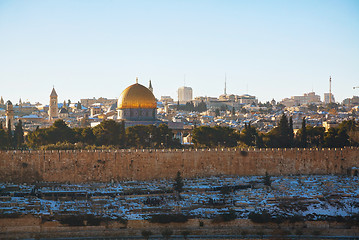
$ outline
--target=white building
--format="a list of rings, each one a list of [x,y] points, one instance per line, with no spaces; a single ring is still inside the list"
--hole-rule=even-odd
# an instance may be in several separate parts
[[[304,105],[313,104],[317,105],[321,104],[320,96],[315,94],[315,92],[311,92],[307,93],[304,93],[303,96],[292,96],[290,99],[286,98],[281,101],[281,104],[285,105],[287,107],[299,106]]]
[[[192,89],[191,87],[187,87],[183,86],[183,87],[178,88],[178,100],[180,104],[184,104],[192,100],[193,96],[192,95]]]
[[[335,103],[335,99],[333,94],[329,93],[324,93],[324,102],[325,104],[329,104],[330,102],[333,103]],[[331,97],[331,101],[330,100],[330,95]]]

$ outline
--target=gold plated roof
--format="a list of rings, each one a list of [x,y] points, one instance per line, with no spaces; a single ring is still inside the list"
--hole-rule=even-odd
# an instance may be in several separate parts
[[[135,108],[156,108],[157,106],[156,100],[152,92],[146,87],[140,84],[136,83],[126,88],[121,94],[118,100],[118,109]]]

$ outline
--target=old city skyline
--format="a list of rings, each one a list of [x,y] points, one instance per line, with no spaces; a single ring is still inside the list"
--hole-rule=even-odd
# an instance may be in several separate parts
[[[261,102],[270,101],[273,97],[277,102],[284,98],[314,91],[322,97],[328,90],[329,75],[333,80],[333,92],[339,102],[358,93],[353,87],[359,85],[358,55],[358,3],[353,1],[329,2],[325,1],[292,3],[281,1],[272,1],[267,3],[251,2],[180,2],[172,3],[136,1],[132,2],[90,2],[56,1],[49,2],[33,1],[0,1],[0,36],[1,63],[0,78],[7,90],[2,93],[3,98],[16,102],[21,98],[25,101],[47,103],[49,90],[54,85],[62,96],[61,100],[100,97],[117,98],[123,89],[134,82],[136,75],[145,87],[151,78],[156,98],[169,94],[175,99],[177,88],[185,84],[193,88],[193,96],[218,96],[223,93],[225,74],[227,78],[227,92],[240,95],[247,93],[257,96]]]

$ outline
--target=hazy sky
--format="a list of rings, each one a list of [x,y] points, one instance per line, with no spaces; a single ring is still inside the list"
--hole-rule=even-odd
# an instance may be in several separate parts
[[[170,95],[177,100],[177,88],[184,84],[193,88],[194,96],[218,96],[223,93],[225,73],[227,74],[227,93],[242,94],[247,93],[257,96],[260,101],[277,100],[315,90],[323,98],[323,93],[328,91],[330,74],[333,80],[332,89],[337,101],[359,94],[359,89],[353,90],[353,86],[359,86],[359,0],[348,1],[344,0],[274,1],[237,0],[199,1],[194,0],[168,1],[145,0],[141,1],[90,1],[86,0],[32,1],[0,0],[0,96],[17,104],[19,99],[47,103],[53,84],[59,96],[59,103],[70,98],[73,102],[83,98],[102,97],[117,98],[126,87],[135,82],[136,75],[144,86],[148,86],[148,80],[152,79],[155,96]]]

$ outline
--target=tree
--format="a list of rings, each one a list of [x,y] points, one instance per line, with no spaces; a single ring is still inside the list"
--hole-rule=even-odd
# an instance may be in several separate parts
[[[7,140],[8,146],[9,148],[13,148],[14,147],[13,144],[13,136],[11,126],[11,121],[9,118],[8,123],[7,136]]]
[[[76,108],[79,110],[83,109],[82,108],[81,102],[78,101]]]
[[[306,148],[307,146],[307,138],[306,123],[305,117],[303,117],[302,124],[301,132],[300,137],[300,144],[302,148]]]
[[[76,139],[75,135],[76,135],[74,130],[67,126],[67,124],[62,120],[56,120],[52,126],[51,127],[42,129],[38,128],[27,136],[27,145],[32,148],[36,148],[40,146],[51,144],[62,143],[68,142],[69,143],[75,143]]]
[[[173,188],[179,195],[182,191],[183,193],[183,185],[184,187],[183,179],[182,179],[180,171],[178,171],[176,176],[175,181],[173,185]]]
[[[256,141],[258,134],[255,128],[256,127],[251,126],[251,124],[250,123],[246,124],[245,122],[245,126],[243,130],[242,131],[241,137],[241,141],[245,143],[248,146],[256,146]]]
[[[85,127],[87,128],[83,128],[81,132],[81,138],[82,142],[86,143],[87,144],[91,145],[95,144],[96,140],[96,137],[93,132],[93,129],[89,127]]]
[[[312,111],[316,112],[318,107],[314,104],[309,104],[308,107],[309,110]]]
[[[215,111],[215,115],[216,117],[220,116],[220,112],[219,108],[216,108]]]
[[[287,116],[284,114],[282,114],[282,116],[279,122],[278,126],[280,135],[278,136],[281,138],[283,145],[288,145],[289,140],[289,133],[290,129],[289,129]]]
[[[353,119],[349,120],[347,120],[342,122],[338,127],[340,130],[344,130],[347,134],[349,137],[349,145],[352,146],[358,146],[359,144],[359,127],[357,122]]]
[[[139,148],[146,148],[150,147],[150,134],[148,130],[148,127],[143,125],[135,125],[137,126],[128,127],[126,130],[126,134],[127,142],[128,146]]]
[[[196,147],[214,147],[218,146],[229,147],[233,147],[237,146],[237,140],[239,139],[239,135],[234,129],[227,127],[222,127],[218,126],[212,127],[205,126],[201,126],[199,127],[194,129],[193,132],[193,140],[192,140]]]
[[[290,116],[289,123],[289,131],[288,133],[289,137],[288,135],[289,139],[289,146],[292,147],[293,147],[294,140],[294,136],[293,123],[292,116]]]
[[[126,134],[125,125],[125,121],[122,120],[120,124],[120,128],[119,132],[120,134],[119,141],[120,143],[119,142],[120,147],[124,148],[126,145]]]
[[[290,147],[291,145],[291,129],[289,123],[288,125],[288,120],[285,114],[283,114],[278,124],[278,126],[266,134],[266,145],[269,147],[274,147],[283,148]]]
[[[16,148],[21,148],[24,144],[24,133],[22,125],[22,121],[20,119],[18,123],[15,127],[14,136],[14,144]]]
[[[336,128],[329,128],[328,132],[325,133],[324,140],[324,147],[336,147],[340,148],[345,146],[349,146],[349,137],[344,129]]]
[[[1,121],[0,123],[0,149],[3,150],[7,149],[8,147],[8,139],[7,134],[3,128],[2,123]]]
[[[48,135],[48,139],[49,143],[47,144],[55,144],[58,142],[65,142],[74,143],[75,141],[75,134],[73,130],[61,119],[60,120],[56,120],[53,125],[46,131]]]
[[[104,120],[98,125],[93,128],[93,134],[95,135],[96,139],[96,144],[101,146],[102,145],[112,145],[117,146],[123,144],[120,141],[121,128],[120,123],[118,123],[113,120]]]
[[[193,132],[193,137],[192,135],[194,145],[197,147],[203,147],[201,146],[210,147],[217,145],[214,132],[215,131],[214,128],[213,128],[206,126],[201,126],[199,127],[194,129]]]
[[[270,178],[271,178],[269,174],[267,173],[269,172],[266,172],[264,177],[263,180],[263,184],[269,187],[271,187],[272,182]]]

